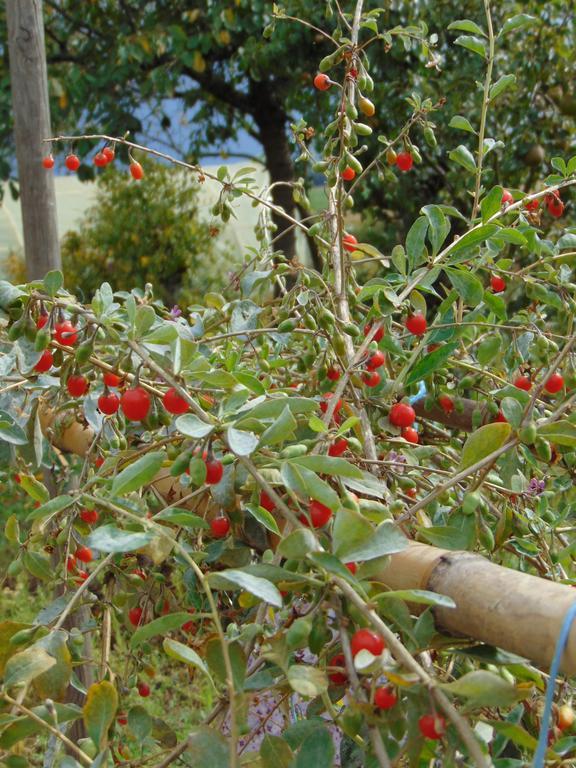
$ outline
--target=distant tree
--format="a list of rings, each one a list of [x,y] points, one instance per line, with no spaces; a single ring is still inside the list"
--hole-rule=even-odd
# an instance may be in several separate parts
[[[62,247],[63,263],[69,284],[89,297],[103,281],[108,281],[115,290],[128,290],[135,286],[143,289],[146,283],[154,283],[156,295],[169,306],[197,301],[210,289],[222,287],[230,260],[222,243],[217,248],[208,222],[201,222],[198,217],[197,198],[198,192],[189,175],[179,174],[163,165],[148,162],[144,164],[146,176],[142,183],[136,183],[125,173],[108,168],[99,178],[97,198],[93,206],[86,213],[77,230],[68,232],[63,239]]]

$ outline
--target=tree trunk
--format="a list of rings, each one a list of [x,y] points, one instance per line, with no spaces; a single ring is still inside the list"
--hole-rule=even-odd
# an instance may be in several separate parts
[[[271,184],[294,181],[294,168],[291,153],[291,148],[286,133],[287,116],[284,110],[270,97],[270,83],[252,83],[251,88],[255,106],[253,116],[259,130],[259,137],[263,147]],[[281,250],[290,261],[296,257],[296,245],[294,229],[284,217],[273,214],[272,218],[277,227],[275,249]],[[272,199],[275,205],[282,207],[287,214],[294,216],[296,208],[291,187],[281,183],[272,188]]]
[[[28,279],[41,279],[49,270],[61,268],[60,250],[57,227],[55,191],[53,174],[42,166],[42,158],[48,151],[42,141],[51,135],[42,9],[41,0],[7,0],[6,5],[9,45],[10,70],[14,119],[14,131],[20,188],[25,254]]]

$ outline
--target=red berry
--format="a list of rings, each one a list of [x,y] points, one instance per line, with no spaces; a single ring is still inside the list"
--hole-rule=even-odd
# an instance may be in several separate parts
[[[119,387],[123,382],[123,378],[120,376],[112,372],[105,372],[103,376],[103,380],[105,385],[109,387]]]
[[[223,516],[214,518],[210,522],[210,526],[212,534],[215,538],[222,538],[226,537],[231,527],[229,519],[226,517]]]
[[[339,380],[341,376],[341,375],[340,371],[336,368],[335,367],[331,367],[327,369],[326,375],[329,380],[335,382]]]
[[[276,506],[272,499],[268,495],[265,491],[261,491],[259,501],[259,505],[271,513],[276,507]]]
[[[415,487],[411,487],[405,490],[405,494],[411,498],[415,498],[417,494],[417,488]]]
[[[374,705],[379,709],[387,710],[393,707],[397,702],[397,696],[392,688],[386,686],[377,688],[374,695]]]
[[[130,622],[134,627],[138,627],[141,624],[143,615],[143,610],[139,605],[129,610],[128,617]]]
[[[384,640],[375,632],[369,629],[360,629],[354,633],[351,639],[351,647],[352,655],[355,656],[362,650],[367,650],[375,656],[379,656],[383,651],[385,647]]]
[[[364,374],[363,379],[364,384],[370,388],[375,387],[379,385],[381,381],[381,375],[376,371],[371,371],[373,372]]]
[[[406,172],[410,170],[413,166],[414,160],[410,152],[401,152],[397,154],[396,161],[396,165],[401,171]]]
[[[98,167],[103,167],[107,165],[108,161],[105,154],[103,152],[99,152],[94,156],[93,160],[94,164]]]
[[[348,446],[348,440],[344,438],[338,438],[335,442],[331,444],[328,450],[328,455],[333,457],[337,457],[342,455],[346,450]]]
[[[558,190],[546,195],[545,201],[548,211],[553,217],[557,218],[563,215],[564,209],[564,204],[560,198],[560,194]]]
[[[102,153],[105,157],[108,164],[114,161],[115,157],[115,153],[114,149],[110,146],[107,146],[103,148]]]
[[[207,471],[206,476],[206,484],[215,485],[219,483],[223,477],[224,467],[220,460],[213,458],[205,461]]]
[[[97,510],[83,509],[80,513],[80,518],[88,524],[95,524],[99,518],[99,514]]]
[[[68,319],[64,321],[56,324],[54,330],[54,337],[55,341],[64,346],[72,347],[77,343],[78,337],[78,332],[76,328]]]
[[[528,211],[534,211],[538,209],[539,207],[540,200],[538,199],[532,199],[534,200],[529,200],[524,203],[524,208]]]
[[[98,399],[98,408],[100,412],[106,415],[112,415],[116,413],[120,405],[120,399],[116,394],[112,393],[102,394]]]
[[[74,580],[76,584],[81,585],[87,579],[89,574],[84,570],[80,569],[79,569],[76,576]]]
[[[117,716],[117,720],[118,724],[123,726],[127,725],[128,720],[125,714],[120,714]]]
[[[493,420],[493,423],[508,423],[506,418],[501,410],[499,410],[497,414]]]
[[[513,203],[514,202],[514,198],[510,191],[504,188],[501,200],[501,204],[504,205],[509,205]]]
[[[328,666],[334,668],[343,670],[341,671],[335,671],[329,672],[328,677],[335,685],[344,685],[348,682],[348,677],[345,670],[345,658],[343,654],[337,654],[328,661]]]
[[[41,329],[47,324],[49,319],[49,315],[47,314],[40,314],[36,322],[36,325],[37,329]]]
[[[322,413],[326,413],[328,409],[329,401],[333,396],[333,393],[330,392],[323,395],[323,399],[320,402],[320,409]],[[340,398],[337,402],[333,412],[335,416],[342,407],[342,401]]]
[[[351,234],[345,233],[343,236],[343,246],[345,250],[351,253],[356,250],[356,246],[358,242],[357,238]]]
[[[355,575],[357,571],[357,564],[354,562],[350,562],[345,564],[345,567],[349,570],[351,574]]]
[[[419,444],[419,435],[417,431],[412,427],[407,427],[402,429],[401,436],[408,442],[414,444]]]
[[[561,374],[555,372],[549,377],[545,383],[544,387],[547,392],[551,394],[555,394],[562,390],[564,386],[564,380]]]
[[[190,407],[186,400],[179,395],[175,388],[171,388],[163,395],[163,404],[166,410],[171,414],[178,415],[186,413]]]
[[[42,373],[47,372],[53,365],[53,353],[49,350],[44,350],[34,368],[35,372]]]
[[[315,528],[320,528],[327,524],[332,516],[332,510],[316,500],[312,500],[309,505],[309,518],[305,515],[300,516],[300,522],[309,527],[310,525]]]
[[[69,573],[73,572],[76,568],[76,557],[72,554],[67,557],[66,565],[66,569]]]
[[[377,342],[381,341],[384,335],[384,327],[380,326],[373,336],[373,340]],[[372,323],[365,325],[364,331],[364,335],[367,336],[370,332],[372,328]]]
[[[454,404],[453,400],[449,395],[445,394],[441,394],[438,398],[438,403],[446,415],[450,415],[454,410]]]
[[[89,381],[82,375],[73,375],[68,378],[66,385],[68,392],[72,397],[81,397],[87,393],[89,386]]]
[[[132,161],[130,164],[129,169],[133,179],[137,180],[141,180],[144,176],[144,172],[142,167],[140,163],[136,161]]]
[[[140,568],[136,568],[131,570],[131,574],[132,574],[138,577],[142,580],[144,581],[147,579],[147,575],[145,571]]]
[[[46,169],[52,169],[54,166],[55,162],[53,157],[52,154],[48,154],[50,155],[44,157],[42,161],[43,167]]]
[[[382,351],[378,350],[369,358],[366,364],[366,368],[371,371],[375,370],[383,365],[385,361],[385,356]]]
[[[412,406],[405,403],[396,403],[391,407],[389,414],[389,420],[392,425],[401,428],[411,427],[416,419],[416,414]]]
[[[196,622],[192,620],[184,623],[181,628],[184,632],[190,633],[195,631],[196,626]],[[192,608],[189,608],[187,612],[191,614],[192,614],[196,611]]]
[[[84,563],[88,563],[92,561],[93,557],[93,554],[90,548],[83,546],[77,549],[75,555],[77,559]]]
[[[68,170],[73,171],[73,172],[77,171],[80,165],[80,159],[74,153],[70,153],[65,159],[65,164]]]
[[[355,178],[356,174],[355,170],[349,166],[347,166],[341,173],[341,178],[345,181],[351,181]]]
[[[491,287],[494,293],[499,293],[503,292],[506,288],[506,284],[505,280],[501,277],[497,275],[493,275],[490,280]]]
[[[427,328],[427,323],[426,319],[422,313],[417,313],[408,317],[405,322],[405,326],[408,331],[414,335],[421,336],[426,332]]]
[[[125,391],[120,400],[120,405],[123,412],[127,419],[131,421],[140,421],[146,418],[151,406],[151,399],[147,391],[140,386]]]
[[[100,468],[104,463],[104,458],[100,456],[96,458],[94,462],[96,468]]]
[[[150,694],[151,690],[148,684],[144,682],[139,682],[137,686],[137,688],[138,692],[141,697],[148,697]]]
[[[528,376],[520,375],[515,379],[513,383],[516,388],[526,391],[531,391],[532,383]]]
[[[441,739],[446,729],[446,723],[444,718],[438,715],[430,714],[420,716],[418,723],[419,730],[424,737],[429,739],[436,740]]]
[[[318,90],[323,91],[327,91],[331,86],[330,79],[327,74],[322,73],[318,73],[314,78],[314,85]]]

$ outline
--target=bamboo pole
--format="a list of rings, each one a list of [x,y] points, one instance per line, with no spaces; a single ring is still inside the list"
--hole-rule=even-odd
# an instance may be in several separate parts
[[[425,589],[453,598],[456,608],[435,608],[435,615],[438,625],[449,633],[466,636],[525,657],[539,667],[549,668],[557,639],[568,608],[576,599],[576,589],[498,565],[475,553],[451,551],[411,541],[406,549],[390,557],[388,564],[377,580],[392,590],[407,589]],[[70,421],[70,412],[59,415],[42,403],[38,409],[42,429],[52,444],[64,451],[85,455],[92,443],[93,435],[91,428]],[[157,491],[172,503],[188,493],[164,468],[152,482]],[[576,674],[576,627],[572,628],[561,668],[567,674]]]

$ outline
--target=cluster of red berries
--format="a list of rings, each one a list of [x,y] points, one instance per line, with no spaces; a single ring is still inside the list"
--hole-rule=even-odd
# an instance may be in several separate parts
[[[108,145],[94,155],[93,162],[96,167],[102,168],[113,162],[115,158],[115,152],[114,147]],[[76,172],[79,168],[81,164],[80,158],[73,151],[66,156],[64,163],[67,169],[72,172]],[[141,180],[144,176],[142,165],[138,162],[131,158],[129,168],[131,176],[136,180]],[[56,163],[51,153],[42,159],[43,168],[52,169]]]

